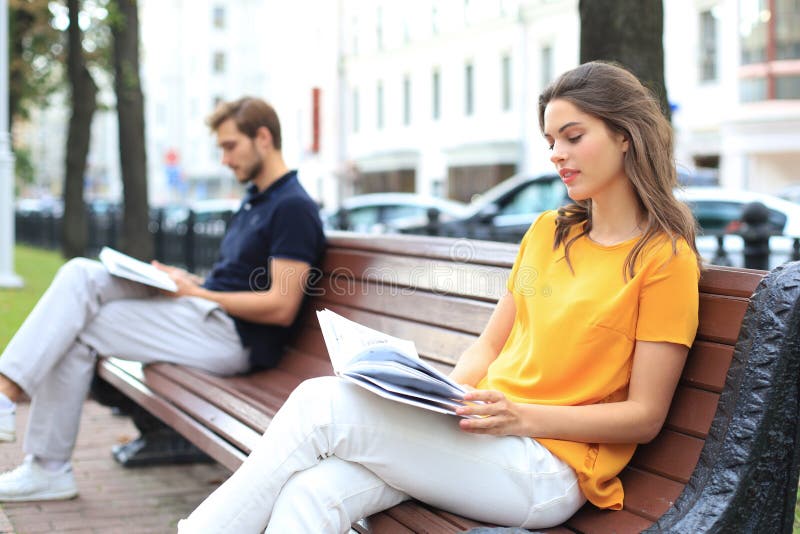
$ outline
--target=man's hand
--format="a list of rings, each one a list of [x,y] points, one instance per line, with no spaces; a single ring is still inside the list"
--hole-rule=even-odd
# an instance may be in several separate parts
[[[468,401],[481,401],[485,404],[475,404],[456,408],[456,414],[460,416],[477,415],[481,418],[469,419],[460,419],[459,424],[461,429],[467,432],[482,434],[527,436],[519,405],[507,399],[502,392],[490,390],[473,390],[465,394],[464,399]]]
[[[162,291],[163,295],[175,297],[180,296],[193,296],[198,295],[200,287],[203,282],[202,278],[177,267],[162,264],[154,260],[150,263],[158,269],[168,274],[171,279],[177,284],[177,291],[173,292],[169,291]]]

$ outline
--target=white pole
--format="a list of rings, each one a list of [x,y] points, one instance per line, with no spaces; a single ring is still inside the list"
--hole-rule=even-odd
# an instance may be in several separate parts
[[[22,279],[13,272],[14,234],[14,215],[13,198],[14,176],[14,158],[10,148],[8,94],[9,63],[8,38],[8,15],[9,11],[7,0],[0,0],[0,287],[21,287],[23,283]]]

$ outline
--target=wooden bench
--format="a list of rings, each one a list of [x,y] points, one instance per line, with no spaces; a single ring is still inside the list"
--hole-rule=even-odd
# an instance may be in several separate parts
[[[563,526],[550,532],[639,532],[646,529],[675,532],[740,531],[790,532],[798,480],[798,349],[800,266],[789,263],[763,279],[765,272],[719,267],[709,267],[701,279],[700,327],[662,433],[653,442],[639,447],[631,463],[621,475],[627,493],[623,511],[601,511],[588,504]],[[326,308],[398,337],[413,339],[423,357],[444,370],[451,368],[459,354],[475,339],[487,321],[497,299],[505,292],[505,282],[518,247],[509,244],[410,236],[377,237],[340,233],[331,235],[322,277],[303,315],[297,335],[277,368],[240,377],[222,378],[170,364],[141,365],[111,358],[100,360],[97,374],[232,471],[241,463],[291,391],[304,379],[332,372],[313,310]],[[359,532],[458,532],[483,525],[409,501],[353,525]]]

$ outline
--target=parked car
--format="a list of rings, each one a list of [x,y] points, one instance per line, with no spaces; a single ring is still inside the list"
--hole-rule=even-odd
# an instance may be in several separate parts
[[[770,266],[775,267],[791,257],[794,238],[800,238],[800,205],[775,196],[762,193],[716,187],[689,187],[675,190],[676,197],[688,204],[697,219],[701,232],[697,240],[698,249],[706,261],[714,261],[718,250],[718,236],[723,235],[723,246],[732,264],[736,266],[743,266],[742,252],[743,242],[739,236],[733,234],[740,223],[745,206],[753,202],[760,202],[767,207],[769,224],[777,235],[770,238],[770,247],[771,253]]]
[[[458,237],[510,242],[519,242],[525,233],[541,212],[557,208],[569,201],[563,182],[557,174],[534,176],[516,175],[491,188],[470,203],[468,213],[464,216],[450,221],[437,224],[408,227],[402,228],[402,232],[409,233]]]
[[[338,210],[331,214],[322,214],[326,228],[371,233],[395,232],[398,228],[425,225],[430,217],[445,222],[464,216],[468,207],[463,203],[431,196],[409,193],[373,193],[350,197],[344,200]]]

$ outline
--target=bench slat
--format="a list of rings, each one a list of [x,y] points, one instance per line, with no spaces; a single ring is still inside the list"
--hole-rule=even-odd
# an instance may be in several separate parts
[[[238,448],[249,453],[258,441],[260,433],[231,416],[204,399],[186,390],[176,386],[173,381],[151,369],[145,369],[145,383],[157,394],[177,407],[207,428],[224,437]]]
[[[460,354],[473,343],[477,336],[456,332],[439,327],[421,324],[408,320],[383,316],[331,303],[331,305],[326,307],[339,314],[374,329],[379,330],[393,336],[413,340],[420,355],[429,359],[453,365]]]
[[[718,266],[714,266],[709,268],[702,273],[699,285],[700,291],[715,294],[739,297],[749,299],[766,273],[766,271],[731,268]]]
[[[263,408],[259,409],[254,403],[217,386],[210,383],[211,375],[202,372],[192,373],[186,368],[170,364],[163,363],[148,366],[148,371],[161,375],[217,407],[234,418],[246,423],[249,427],[260,433],[264,433],[272,418],[264,413]]]
[[[327,253],[323,265],[323,271],[331,277],[331,283],[339,291],[348,294],[353,294],[351,281],[364,280],[384,285],[420,289],[436,293],[473,298],[477,300],[496,301],[506,292],[506,283],[509,270],[501,267],[475,265],[457,262],[446,263],[426,258],[415,258],[342,250],[332,250]]]
[[[441,295],[421,290],[410,292],[408,290],[388,289],[383,286],[358,281],[354,282],[352,295],[334,290],[329,279],[325,279],[318,288],[324,292],[324,300],[331,303],[353,307],[393,317],[411,317],[420,322],[459,330],[477,335],[481,333],[494,309],[495,303]]]
[[[719,393],[723,390],[727,373],[733,356],[734,346],[705,341],[696,341],[689,353],[685,367],[681,378],[685,384]]]
[[[683,484],[687,483],[698,461],[704,443],[701,439],[667,429],[664,429],[655,440],[650,443],[639,446],[631,462],[634,467],[678,481]]]
[[[719,398],[718,394],[690,387],[679,385],[677,389],[666,420],[666,427],[703,439],[706,437],[715,413]]]
[[[99,375],[110,384],[114,386],[144,408],[185,437],[221,464],[232,471],[236,469],[244,460],[246,455],[228,442],[208,429],[200,425],[183,412],[160,397],[151,390],[136,377],[136,372],[132,368],[138,366],[141,379],[141,364],[109,358],[101,361],[97,368]]]
[[[738,338],[740,327],[749,301],[746,299],[700,293],[700,300],[699,317],[700,321],[697,334],[698,340],[713,341],[733,346]]]
[[[613,511],[601,510],[587,503],[575,516],[566,522],[568,526],[579,532],[598,534],[639,534],[654,522],[625,510]]]
[[[426,506],[417,502],[406,501],[384,512],[385,513],[414,532],[449,533],[460,532],[476,526],[480,526],[480,524],[452,515],[448,518],[442,516],[438,513],[431,510]]]
[[[518,249],[518,244],[471,240],[454,240],[445,238],[404,235],[394,235],[389,239],[375,239],[375,236],[334,231],[325,233],[328,239],[328,251],[334,251],[339,248],[351,250],[374,251],[448,261],[457,260],[480,264],[500,266],[509,268],[513,265]]]
[[[651,521],[655,521],[659,517],[673,504],[683,490],[684,485],[669,479],[628,466],[623,471],[619,476],[625,490],[624,509]]]

